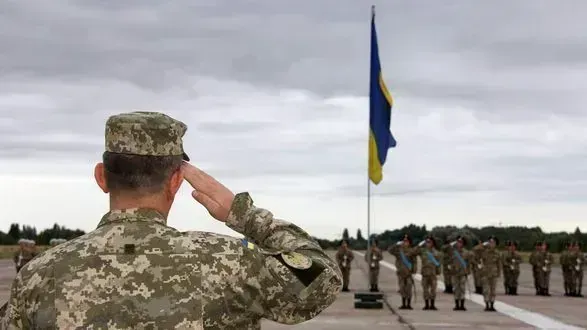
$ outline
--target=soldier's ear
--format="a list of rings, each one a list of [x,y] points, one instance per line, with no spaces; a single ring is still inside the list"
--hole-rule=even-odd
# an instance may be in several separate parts
[[[108,187],[107,187],[105,171],[104,164],[102,163],[97,163],[94,170],[94,176],[97,184],[104,193],[108,193],[109,191]]]

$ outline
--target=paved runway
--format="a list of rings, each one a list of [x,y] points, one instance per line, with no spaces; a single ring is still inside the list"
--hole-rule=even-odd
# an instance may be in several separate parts
[[[385,253],[386,262],[381,268],[380,288],[385,294],[388,305],[380,310],[359,310],[353,308],[354,292],[342,293],[335,303],[314,319],[295,326],[287,326],[268,321],[263,321],[263,329],[275,330],[288,328],[293,329],[329,329],[346,330],[363,328],[378,329],[527,329],[587,329],[587,300],[582,298],[563,297],[562,278],[560,269],[554,269],[551,278],[551,297],[538,297],[534,295],[532,276],[528,265],[524,265],[520,279],[519,296],[503,296],[503,285],[499,284],[496,307],[497,313],[485,312],[481,296],[473,294],[467,296],[466,306],[468,311],[453,311],[454,302],[452,296],[439,292],[437,298],[438,311],[422,311],[421,284],[416,277],[417,301],[412,303],[414,309],[409,311],[398,309],[401,299],[397,293],[397,280],[393,267],[394,257]],[[359,251],[356,255],[351,276],[351,290],[360,292],[367,288],[366,266]],[[11,260],[0,260],[0,304],[7,300],[11,281],[15,273]]]

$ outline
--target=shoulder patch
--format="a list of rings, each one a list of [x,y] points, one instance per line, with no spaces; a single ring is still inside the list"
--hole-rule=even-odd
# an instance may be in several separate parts
[[[282,253],[281,255],[285,263],[291,267],[297,269],[305,270],[310,268],[312,264],[312,259],[300,253],[296,252],[291,252],[287,253]]]
[[[242,238],[244,239],[241,239],[242,243],[244,247],[250,249],[250,250],[254,250],[255,249],[255,245],[254,244],[250,242],[246,239]]]

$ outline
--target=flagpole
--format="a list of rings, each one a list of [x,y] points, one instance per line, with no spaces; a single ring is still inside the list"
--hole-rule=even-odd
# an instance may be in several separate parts
[[[368,155],[367,160],[368,164],[367,171],[367,254],[370,250],[371,239],[370,226],[370,212],[371,184],[369,174],[369,166],[370,168],[369,159],[369,154],[370,152],[369,147],[367,149]],[[370,124],[370,116],[368,116],[369,119],[367,124],[368,128],[368,144],[369,146],[370,140],[371,129]],[[371,5],[371,12],[372,18],[374,18],[375,12],[375,5]]]

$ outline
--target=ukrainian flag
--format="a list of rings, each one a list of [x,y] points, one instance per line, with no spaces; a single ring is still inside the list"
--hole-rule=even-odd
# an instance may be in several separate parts
[[[382,168],[386,160],[388,149],[396,146],[396,142],[390,130],[391,110],[393,104],[393,100],[385,85],[381,71],[381,67],[379,58],[377,37],[375,25],[375,14],[373,9],[371,25],[371,38],[370,93],[369,154],[369,178],[375,184],[379,184],[383,177]]]

